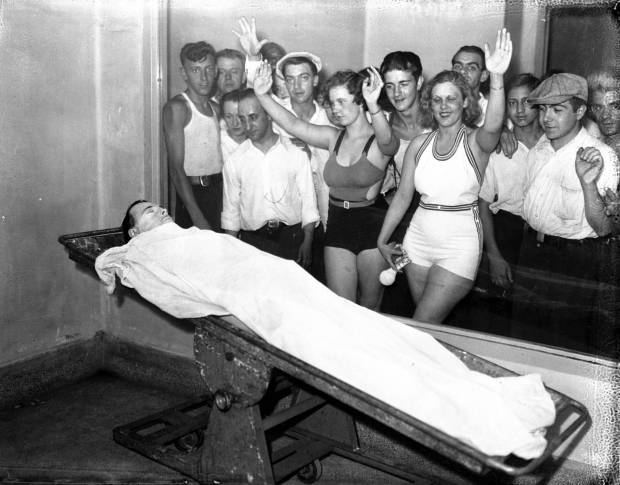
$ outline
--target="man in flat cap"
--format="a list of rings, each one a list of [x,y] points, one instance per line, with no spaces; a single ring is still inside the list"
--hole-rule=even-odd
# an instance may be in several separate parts
[[[515,277],[515,285],[523,290],[522,295],[515,303],[513,335],[551,344],[591,352],[598,352],[594,329],[597,320],[598,254],[611,228],[611,221],[605,210],[603,198],[606,189],[616,190],[619,178],[618,159],[611,148],[589,134],[582,126],[581,121],[587,109],[588,89],[585,78],[570,73],[559,73],[547,78],[530,95],[526,101],[539,108],[539,120],[545,133],[528,154],[523,215],[527,225],[520,253],[519,268]]]

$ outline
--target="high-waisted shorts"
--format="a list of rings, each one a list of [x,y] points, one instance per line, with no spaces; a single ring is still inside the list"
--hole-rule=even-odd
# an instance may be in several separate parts
[[[356,255],[362,251],[377,248],[377,241],[383,222],[386,213],[385,209],[373,205],[365,207],[347,209],[330,204],[328,211],[328,219],[327,228],[325,236],[325,247],[336,247],[346,249],[352,252]]]
[[[468,279],[474,280],[478,269],[482,252],[482,230],[477,205],[467,210],[455,211],[429,210],[420,205],[416,211],[403,241],[403,247],[407,252],[414,264],[426,267],[437,265],[451,272]]]

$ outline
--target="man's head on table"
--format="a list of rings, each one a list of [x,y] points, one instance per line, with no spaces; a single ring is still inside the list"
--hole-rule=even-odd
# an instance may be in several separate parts
[[[166,209],[144,200],[136,200],[128,208],[122,223],[122,227],[124,238],[126,242],[139,234],[147,231],[166,223],[173,222],[173,220]]]

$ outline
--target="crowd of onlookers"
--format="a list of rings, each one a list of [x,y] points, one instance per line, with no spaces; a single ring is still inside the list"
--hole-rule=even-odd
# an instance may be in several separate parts
[[[320,82],[324,62],[312,52],[286,52],[280,45],[257,38],[255,22],[241,19],[235,31],[241,48],[217,50],[204,41],[184,45],[179,57],[186,90],[167,101],[163,115],[170,178],[176,192],[174,216],[178,225],[223,231],[272,254],[297,261],[337,294],[374,310],[392,311],[386,304],[395,288],[384,288],[379,277],[404,251],[411,260],[396,281],[409,286],[414,320],[443,323],[459,303],[486,304],[484,299],[471,300],[473,293],[501,301],[493,318],[505,323],[507,335],[617,356],[616,295],[617,242],[612,236],[620,231],[619,171],[620,135],[620,75],[611,69],[583,76],[566,72],[550,73],[541,79],[528,72],[504,78],[512,56],[511,34],[502,29],[489,47],[465,46],[456,49],[448,69],[426,80],[419,56],[410,51],[394,51],[385,56],[378,68],[338,71]]]

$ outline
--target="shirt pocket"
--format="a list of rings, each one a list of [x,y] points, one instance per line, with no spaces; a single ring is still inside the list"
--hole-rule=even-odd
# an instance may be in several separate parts
[[[556,210],[556,214],[560,219],[576,221],[583,219],[584,209],[584,201],[582,188],[576,175],[574,177],[568,174],[560,179],[560,200]]]

